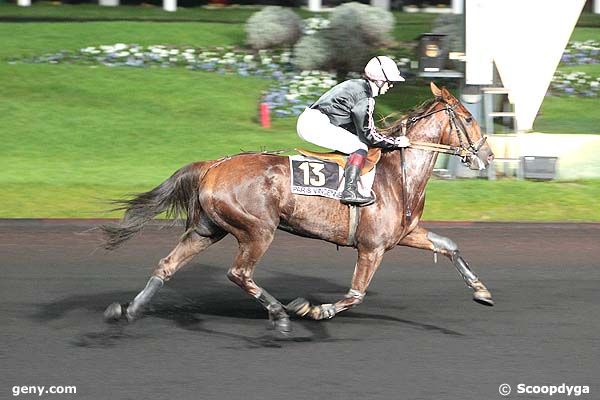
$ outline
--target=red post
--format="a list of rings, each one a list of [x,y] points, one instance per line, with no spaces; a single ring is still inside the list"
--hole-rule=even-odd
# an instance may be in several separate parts
[[[271,128],[269,104],[265,103],[260,103],[260,122],[262,127],[267,128]]]

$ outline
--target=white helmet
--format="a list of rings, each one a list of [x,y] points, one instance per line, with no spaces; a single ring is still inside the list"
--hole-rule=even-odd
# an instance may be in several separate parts
[[[406,80],[401,76],[398,68],[395,62],[390,58],[386,56],[376,56],[369,61],[365,67],[364,72],[365,75],[369,80],[374,81],[401,82]]]

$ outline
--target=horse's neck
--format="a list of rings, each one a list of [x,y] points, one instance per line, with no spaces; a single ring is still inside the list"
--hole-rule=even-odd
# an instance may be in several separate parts
[[[424,189],[432,173],[438,154],[434,152],[405,149],[403,152],[405,158],[406,178],[406,185],[409,203],[416,201],[420,194]],[[388,183],[393,182],[398,183],[395,185],[400,194],[404,189],[401,152],[399,151],[392,151],[384,154],[382,158],[382,165],[391,176],[387,179]]]

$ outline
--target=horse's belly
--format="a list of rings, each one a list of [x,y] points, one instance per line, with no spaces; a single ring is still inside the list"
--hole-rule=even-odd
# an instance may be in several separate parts
[[[282,213],[280,221],[279,228],[288,232],[302,236],[321,239],[344,246],[348,243],[349,221],[349,208],[341,203],[337,200],[314,196],[292,195],[289,199],[290,204],[282,207]]]

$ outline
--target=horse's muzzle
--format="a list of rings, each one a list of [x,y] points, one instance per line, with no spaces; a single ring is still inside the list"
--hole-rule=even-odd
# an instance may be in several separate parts
[[[483,170],[487,168],[494,159],[494,155],[489,145],[486,144],[479,149],[476,154],[474,154],[470,157],[469,168],[473,170]]]

